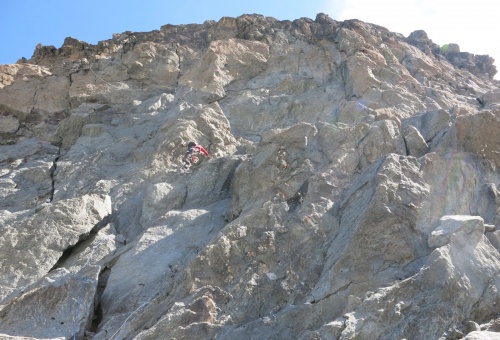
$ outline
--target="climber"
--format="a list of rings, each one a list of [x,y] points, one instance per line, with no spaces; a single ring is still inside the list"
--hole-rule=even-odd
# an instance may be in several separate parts
[[[194,156],[199,153],[201,152],[206,156],[208,157],[209,155],[208,151],[202,146],[197,144],[197,143],[192,141],[188,143],[187,148],[186,154],[184,158],[184,168],[190,167],[194,162],[195,164]]]

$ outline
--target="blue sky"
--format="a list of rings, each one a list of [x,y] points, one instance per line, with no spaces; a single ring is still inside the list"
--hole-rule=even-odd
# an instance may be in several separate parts
[[[141,32],[157,29],[166,24],[179,24],[202,23],[206,20],[218,20],[225,16],[236,17],[243,14],[260,14],[282,20],[292,20],[304,17],[314,19],[317,13],[324,12],[337,21],[355,18],[382,26],[407,36],[414,30],[423,29],[435,43],[442,45],[448,43],[458,43],[462,51],[478,54],[487,54],[500,61],[500,46],[497,35],[500,31],[500,22],[497,18],[500,6],[489,0],[462,1],[458,0],[314,0],[303,1],[283,0],[254,0],[250,1],[232,0],[176,0],[124,0],[120,1],[100,0],[73,1],[69,0],[1,0],[0,41],[0,64],[14,63],[22,57],[30,58],[37,44],[61,46],[65,37],[69,36],[93,44],[111,38],[113,33],[128,31]]]
[[[323,1],[314,1],[304,2],[300,1],[301,5],[294,5],[292,0],[259,0],[245,1],[235,0],[231,1],[177,0],[123,0],[119,1],[103,0],[98,1],[94,0],[77,1],[69,0],[2,0],[0,7],[3,14],[0,23],[0,64],[16,62],[21,57],[31,58],[37,44],[61,46],[65,37],[69,36],[92,44],[111,38],[113,33],[120,33],[126,31],[142,32],[157,29],[166,24],[179,24],[202,23],[207,20],[218,20],[225,16],[236,17],[243,14],[260,14],[282,20],[292,20],[302,17],[314,18],[321,9]]]

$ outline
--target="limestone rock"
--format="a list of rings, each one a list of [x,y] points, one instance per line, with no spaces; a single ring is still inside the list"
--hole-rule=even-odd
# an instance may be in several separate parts
[[[419,227],[429,235],[440,224],[439,220],[446,215],[480,215],[486,223],[495,223],[498,212],[498,205],[494,190],[488,183],[490,178],[496,178],[495,171],[491,171],[491,163],[478,161],[476,157],[468,153],[460,152],[453,150],[445,153],[427,153],[421,160],[421,169],[423,173],[423,177],[429,188],[429,195],[423,203],[424,207],[419,215]]]
[[[0,146],[1,153],[0,162],[3,165],[0,174],[0,181],[2,188],[0,195],[2,199],[0,202],[0,209],[5,209],[11,212],[20,211],[33,208],[41,204],[51,200],[53,192],[53,180],[54,162],[57,158],[59,154],[59,148],[48,143],[33,138],[25,140],[16,144]]]
[[[173,187],[167,183],[156,183],[147,190],[144,201],[141,218],[145,221],[153,221],[162,215],[165,210],[178,210],[183,206],[187,192],[187,188],[184,186]]]
[[[12,135],[16,133],[19,128],[20,124],[19,119],[13,116],[9,115],[5,115],[2,119],[2,125],[0,128],[0,134],[5,135]]]
[[[485,108],[498,106],[500,102],[500,91],[496,90],[492,91],[490,91],[482,95],[481,99],[480,100],[481,105],[485,107]]]
[[[500,231],[498,230],[497,230],[493,232],[486,233],[486,236],[494,247],[498,250],[500,250]]]
[[[427,112],[422,115],[413,116],[407,119],[403,120],[402,125],[403,127],[414,126],[419,132],[422,136],[425,142],[428,143],[432,141],[437,137],[444,131],[446,131],[450,124],[451,120],[450,114],[444,110],[433,111]]]
[[[176,84],[180,69],[180,60],[175,47],[171,45],[165,45],[147,41],[136,44],[134,48],[125,53],[123,58],[123,62],[126,67],[126,71],[132,79],[142,80],[153,79],[156,84],[167,87],[172,86]]]
[[[469,116],[461,116],[457,118],[444,138],[445,139],[441,145],[444,148],[460,148],[468,152],[473,153],[490,160],[498,167],[500,164],[500,156],[495,146],[499,142],[496,137],[495,131],[500,123],[500,119],[495,112],[485,110]]]
[[[256,14],[186,25],[166,25],[152,32],[122,32],[94,45],[68,37],[60,48],[38,45],[31,59],[0,67],[0,337],[8,339],[161,339],[167,337],[183,339],[442,339],[495,337],[500,330],[497,312],[500,301],[500,267],[498,226],[500,222],[499,96],[498,82],[491,78],[497,72],[491,57],[472,55],[449,43],[447,51],[434,43],[425,31],[414,31],[407,38],[386,28],[357,20],[336,21],[321,13],[314,19],[279,20]],[[186,170],[182,161],[190,140],[205,146],[210,155]]]
[[[391,120],[384,120],[382,121],[376,122],[372,125],[364,138],[360,143],[358,147],[361,153],[360,164],[361,168],[364,168],[371,164],[376,160],[380,159],[381,156],[386,154],[393,153],[406,155],[406,151],[404,141],[397,123]]]
[[[311,293],[313,301],[318,301],[332,294],[348,291],[353,295],[360,296],[362,292],[373,289],[371,281],[365,279],[365,275],[372,277],[374,281],[388,283],[405,275],[403,270],[394,270],[395,267],[410,269],[409,263],[422,257],[428,252],[423,235],[414,229],[418,213],[417,207],[427,194],[427,189],[420,177],[417,164],[413,159],[407,159],[391,154],[385,159],[374,164],[351,185],[340,204],[340,228],[336,237],[330,245],[321,279]],[[368,185],[366,181],[380,181],[379,185]],[[388,222],[387,218],[395,218],[399,223]],[[403,183],[413,183],[408,191]],[[394,228],[386,228],[387,224]],[[364,238],[368,236],[370,240]]]
[[[404,138],[407,150],[409,155],[419,158],[429,151],[428,146],[423,137],[419,132],[418,129],[411,125],[409,125],[404,131]]]
[[[496,272],[499,259],[498,252],[492,251],[492,247],[484,240],[484,236],[471,239],[464,233],[460,233],[449,244],[434,250],[428,258],[427,262],[416,275],[392,286],[382,289],[370,297],[347,318],[346,326],[341,335],[347,339],[357,336],[385,337],[397,334],[403,337],[425,338],[431,336],[435,337],[445,333],[450,321],[453,325],[455,313],[467,313],[467,309],[462,305],[471,306],[477,303],[481,306],[480,311],[499,300],[493,288],[496,284],[492,278],[497,274],[489,273],[492,268]],[[422,328],[412,322],[403,321],[408,313],[422,313],[418,320],[426,320],[434,326],[430,329]],[[390,322],[383,328],[366,327],[367,323],[374,325],[375,318],[381,317]],[[441,290],[446,293],[440,294],[439,300],[433,300],[433,289]],[[368,310],[378,311],[376,315],[369,315]],[[442,319],[438,319],[436,315],[447,316]],[[468,256],[468,261],[463,261],[464,256]],[[424,285],[426,289],[419,291]],[[370,334],[366,333],[369,328]]]
[[[15,221],[10,221],[11,214],[7,214],[2,220],[2,236],[0,240],[1,245],[1,267],[4,275],[0,281],[0,295],[4,303],[9,301],[10,294],[20,291],[25,287],[35,282],[56,265],[63,253],[68,247],[76,244],[80,238],[87,234],[102,220],[111,213],[111,203],[109,197],[101,197],[94,194],[52,204],[45,204],[36,208],[35,211],[19,213]]]
[[[459,68],[467,69],[474,73],[478,74],[482,74],[486,77],[492,78],[497,72],[496,67],[492,64],[494,63],[494,59],[487,55],[475,55],[465,52],[461,52],[456,48],[452,48],[452,52],[447,53],[445,54],[448,60],[454,65]]]
[[[367,107],[356,101],[347,101],[344,106],[340,112],[338,118],[338,122],[345,124],[360,123],[365,121],[369,121],[374,119],[374,113]]]
[[[463,339],[466,340],[483,340],[481,339],[488,340],[496,340],[500,339],[500,335],[498,332],[480,331],[475,331],[466,335]]]
[[[82,338],[85,332],[91,325],[94,308],[94,298],[100,266],[88,266],[79,273],[72,275],[66,271],[60,270],[50,273],[20,296],[11,301],[0,309],[0,333],[8,334],[16,336],[32,336],[36,338]]]
[[[269,51],[268,45],[262,43],[250,41],[238,41],[231,39],[224,41],[216,41],[211,43],[206,53],[201,59],[199,63],[185,73],[179,80],[179,84],[190,89],[194,89],[207,94],[202,97],[209,102],[221,99],[225,96],[224,86],[228,85],[231,82],[243,78],[252,78],[264,69],[266,64]]]
[[[430,248],[435,248],[440,247],[448,243],[453,234],[462,232],[468,235],[475,233],[484,234],[484,225],[481,217],[465,216],[445,216],[440,219],[440,224],[430,235],[428,240]]]
[[[446,49],[445,54],[458,53],[460,53],[460,48],[458,44],[450,43],[449,45],[448,43],[448,48]]]
[[[158,218],[136,242],[131,251],[121,255],[112,270],[102,297],[101,303],[105,316],[100,327],[99,331],[114,332],[118,331],[118,327],[131,312],[148,304],[158,295],[171,291],[173,283],[178,275],[182,275],[185,267],[196,254],[208,244],[224,224],[223,212],[228,202],[223,202],[204,210],[171,211]],[[129,274],[131,270],[136,273],[132,279]],[[168,249],[168,257],[164,252]],[[123,310],[124,305],[129,306]]]
[[[485,330],[495,332],[499,332],[500,330],[500,318],[497,317],[489,322],[483,325],[482,324],[482,329]]]
[[[54,76],[47,67],[39,66],[28,64],[16,64],[7,69],[6,73],[11,81],[3,83],[5,84],[0,93],[0,105],[2,111],[14,116],[23,123],[30,126],[34,126],[48,122],[52,123],[56,122],[63,117],[69,108],[68,95],[68,90],[70,83],[69,78]],[[40,135],[41,139],[47,139],[47,135],[50,135],[50,131],[42,131]],[[0,70],[0,75],[5,73]]]

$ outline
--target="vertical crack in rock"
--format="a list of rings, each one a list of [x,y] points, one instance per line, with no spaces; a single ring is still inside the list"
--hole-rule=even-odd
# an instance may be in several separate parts
[[[179,51],[179,46],[181,45],[177,45],[175,49],[175,52],[178,58],[178,70],[177,79],[177,83],[178,85],[178,81],[181,76],[181,57]]]
[[[18,125],[16,130],[12,133],[12,135],[15,139],[15,137],[21,130],[25,128],[25,126],[24,122],[20,121]]]
[[[78,73],[76,72],[72,73],[70,73],[68,74],[69,84],[70,89],[73,83],[72,75],[75,73]]]
[[[352,95],[352,90],[348,91],[347,86],[347,85],[349,74],[347,63],[344,59],[338,67],[343,89],[344,91],[344,96],[346,100],[349,100],[351,93]]]
[[[403,135],[402,137],[403,137],[402,139],[404,144],[405,150],[405,154],[406,152],[405,156],[409,156],[410,154],[410,150],[409,143],[406,136]]]
[[[236,169],[240,164],[242,161],[240,158],[234,165],[232,169],[231,169],[220,190],[219,197],[220,198],[222,199],[230,197],[231,190]]]
[[[107,285],[107,282],[111,273],[111,267],[106,267],[100,272],[97,285],[95,298],[94,299],[94,311],[90,325],[88,333],[96,334],[98,327],[102,321],[104,316],[104,312],[101,303],[101,297]]]
[[[56,156],[53,161],[52,167],[50,168],[51,188],[49,197],[47,200],[48,203],[52,202],[54,197],[55,189],[55,172],[57,169],[57,163],[60,157],[61,150],[61,146],[59,144],[59,147]]]
[[[35,107],[37,102],[37,98],[38,86],[36,85],[34,86],[33,101],[33,106],[30,111],[32,112],[35,111]]]

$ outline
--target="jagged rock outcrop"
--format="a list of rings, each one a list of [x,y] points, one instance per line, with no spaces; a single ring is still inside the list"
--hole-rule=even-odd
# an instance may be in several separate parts
[[[500,294],[500,228],[499,159],[500,97],[492,58],[461,52],[458,45],[436,46],[424,31],[415,31],[407,38],[382,27],[355,20],[339,22],[319,13],[315,20],[282,21],[258,15],[245,15],[197,25],[166,25],[153,32],[124,32],[94,46],[68,37],[61,48],[38,45],[31,59],[0,67],[0,337],[10,339],[366,339],[477,339],[498,337]],[[191,139],[205,146],[211,154],[187,171],[181,169],[181,159]]]

